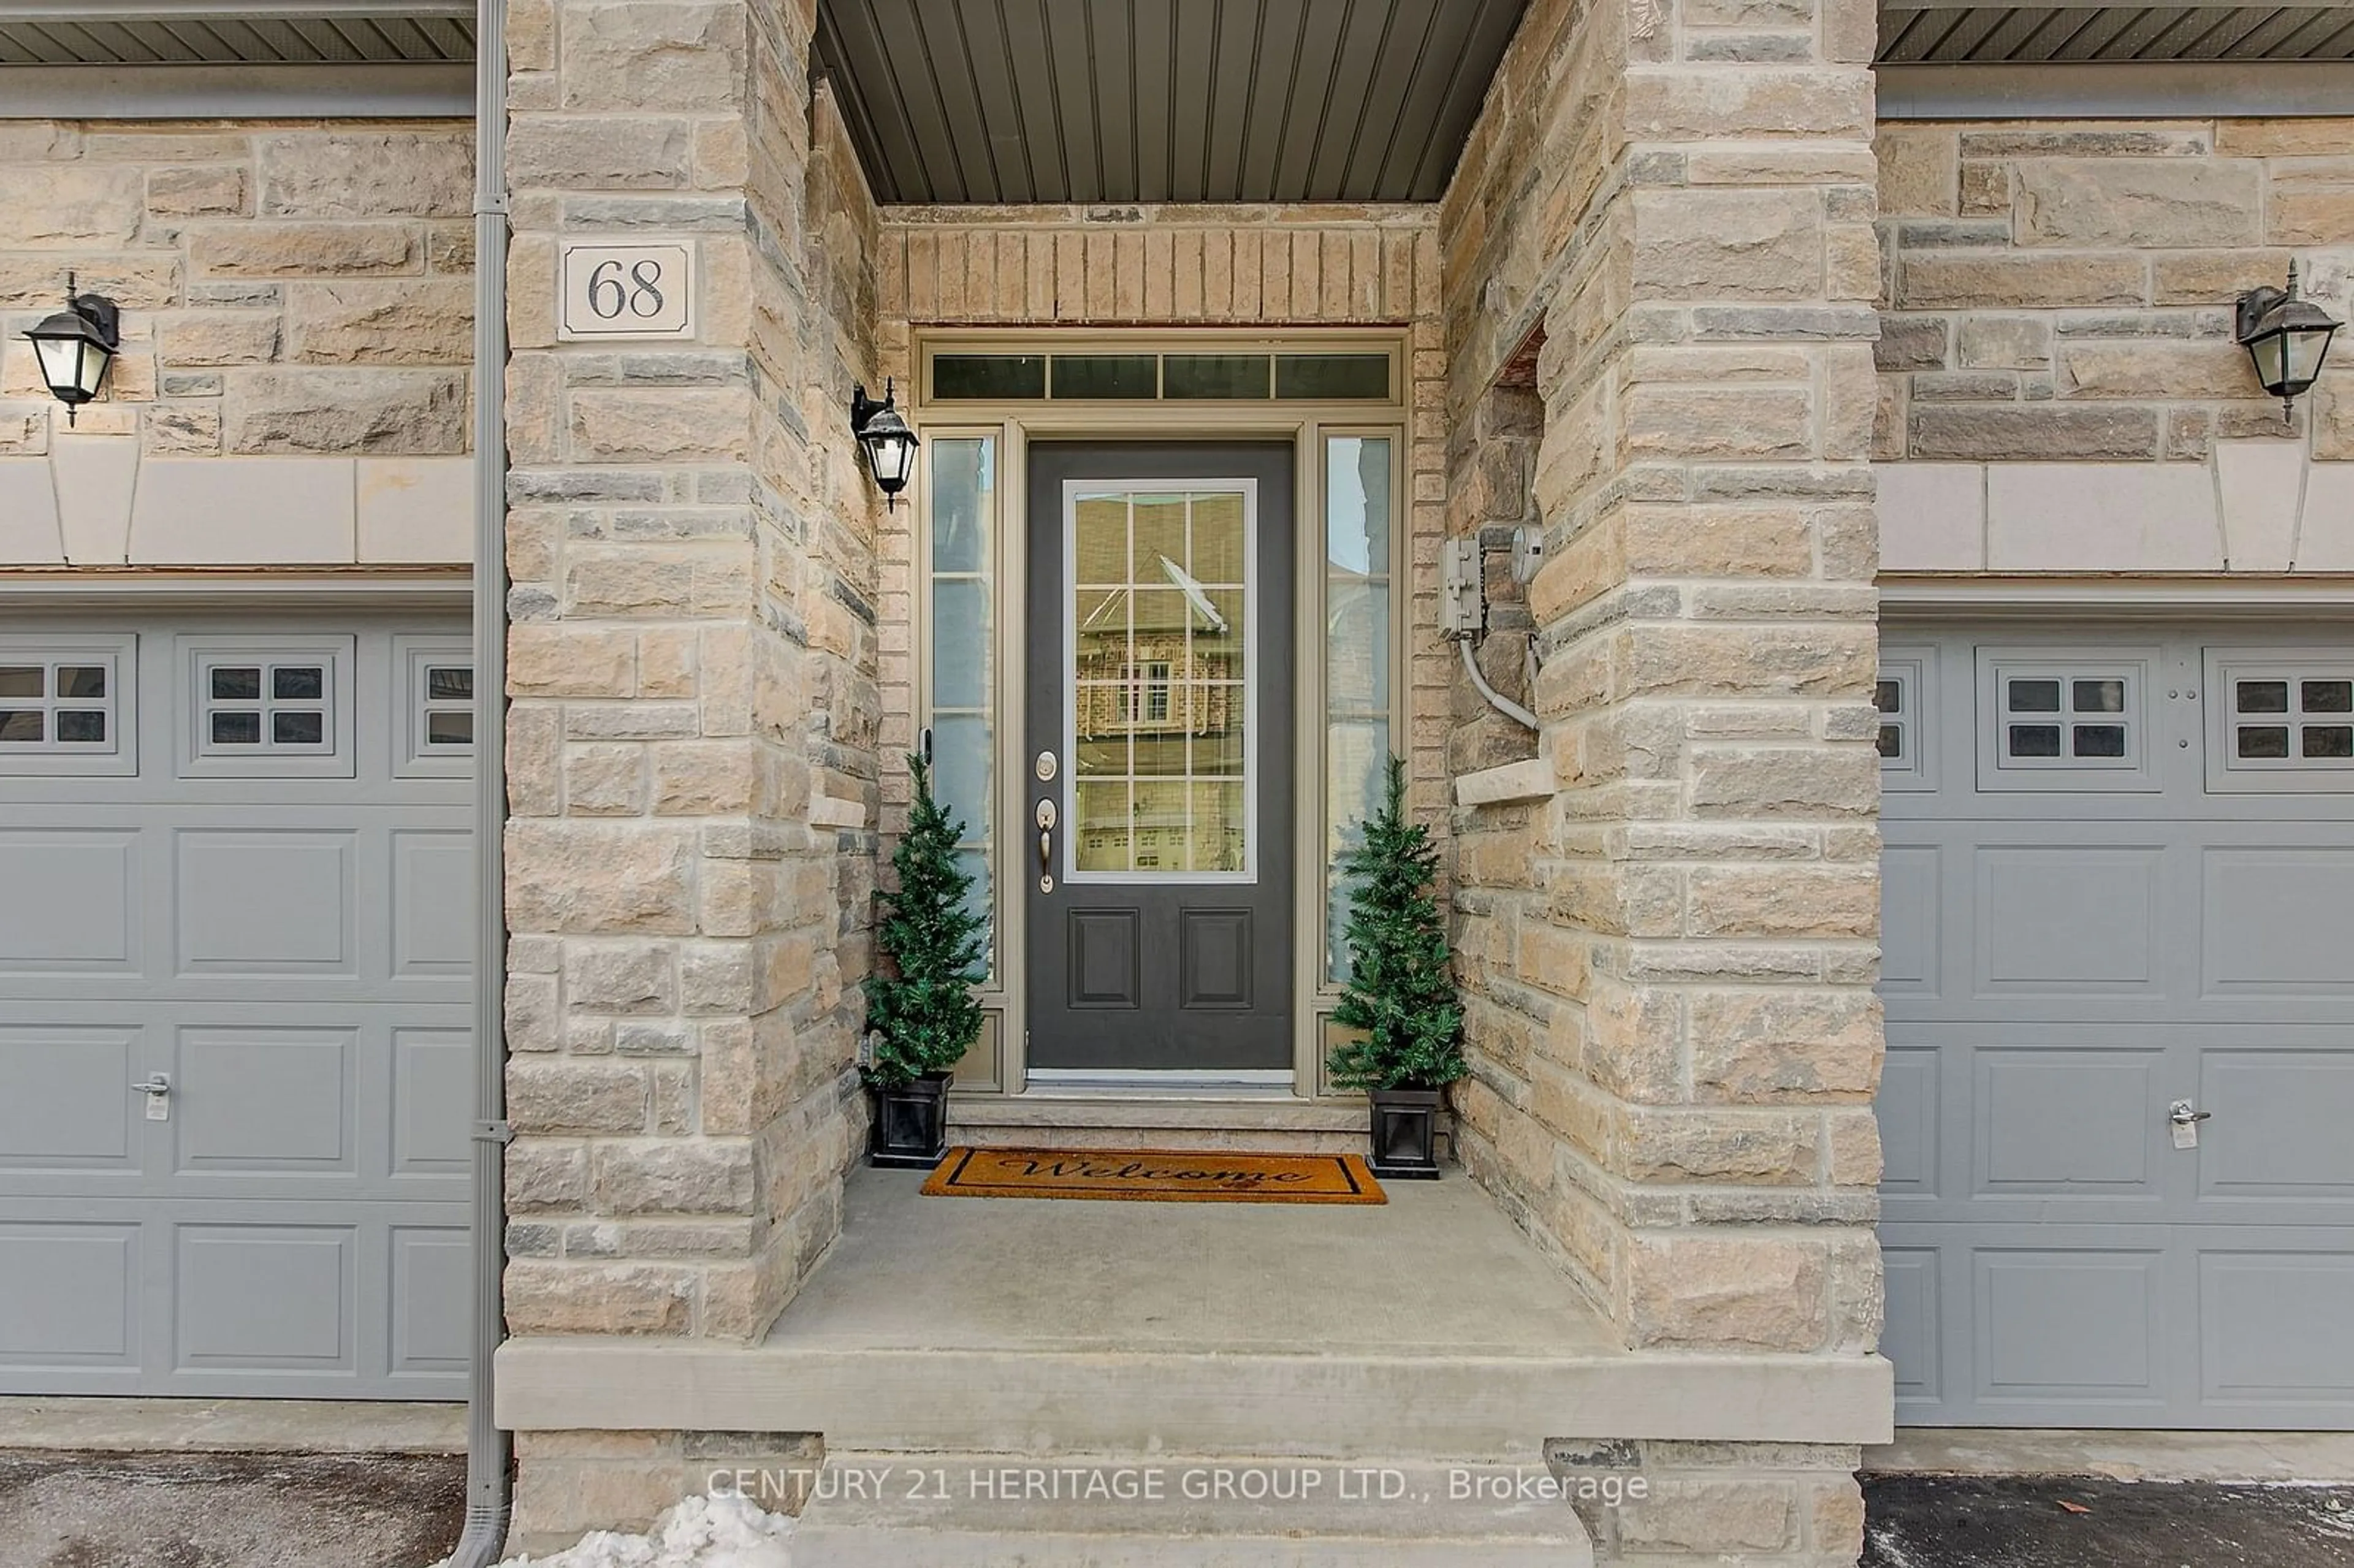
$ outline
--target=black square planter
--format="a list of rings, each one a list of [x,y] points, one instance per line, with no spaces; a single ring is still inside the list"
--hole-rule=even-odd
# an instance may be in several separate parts
[[[925,1074],[904,1086],[874,1089],[875,1104],[869,1164],[875,1167],[931,1170],[946,1156],[946,1102],[949,1074]]]
[[[1377,1177],[1397,1180],[1439,1180],[1440,1172],[1435,1151],[1436,1118],[1445,1100],[1438,1090],[1391,1090],[1371,1089],[1371,1168]]]

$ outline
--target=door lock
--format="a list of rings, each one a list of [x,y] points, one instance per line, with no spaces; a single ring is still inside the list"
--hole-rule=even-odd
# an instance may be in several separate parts
[[[2196,1148],[2198,1141],[2198,1124],[2211,1118],[2212,1112],[2196,1109],[2190,1099],[2176,1099],[2169,1104],[2168,1115],[2174,1147],[2178,1149]]]
[[[145,1114],[146,1119],[161,1121],[169,1119],[169,1097],[172,1086],[170,1075],[165,1073],[155,1073],[146,1079],[131,1085],[132,1089],[146,1097]]]

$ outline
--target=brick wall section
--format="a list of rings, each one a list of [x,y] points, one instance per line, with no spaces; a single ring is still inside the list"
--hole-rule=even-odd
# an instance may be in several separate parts
[[[1537,387],[1545,413],[1533,483],[1550,557],[1528,596],[1543,665],[1535,694],[1556,787],[1550,798],[1458,813],[1458,880],[1476,1073],[1458,1095],[1467,1165],[1587,1287],[1631,1347],[1858,1355],[1873,1348],[1881,1323],[1872,1097],[1878,1075],[1876,758],[1872,747],[1876,538],[1869,464],[1876,274],[1870,73],[1873,13],[1858,0],[1754,8],[1692,0],[1667,10],[1539,0],[1523,23],[1445,203],[1451,419],[1463,420],[1538,326]],[[1853,1547],[1790,1533],[1770,1544],[1686,1538],[1663,1552],[1755,1551],[1769,1563],[1850,1561]]]
[[[870,373],[871,205],[822,107],[813,149],[807,66],[812,0],[697,4],[525,0],[513,10],[510,610],[509,1046],[509,1325],[516,1334],[629,1333],[748,1340],[762,1332],[838,1231],[840,1181],[864,1126],[853,1061],[865,969],[872,835],[829,826],[823,798],[874,809],[875,714],[872,499],[848,450],[845,408],[851,377]],[[556,242],[567,231],[692,233],[705,268],[699,342],[610,347],[555,343]]]
[[[1873,450],[1880,460],[2204,461],[2217,440],[2302,435],[2311,417],[2316,458],[2354,460],[2354,366],[2343,354],[2292,416],[2264,396],[2233,334],[2232,301],[2250,286],[2280,284],[2294,256],[2310,292],[2344,317],[2354,245],[2354,120],[2285,121],[1884,123],[1877,131],[1885,280],[1880,415]]]
[[[436,455],[467,450],[472,349],[473,133],[471,122],[0,122],[0,455],[41,455],[65,418],[44,387],[25,330],[63,306],[67,278],[122,305],[124,343],[101,399],[80,411],[75,429],[87,434],[137,434],[150,456],[293,453]]]
[[[912,329],[923,326],[1130,326],[1148,329],[1223,326],[1410,327],[1408,464],[1410,556],[1409,764],[1417,814],[1444,832],[1448,785],[1444,758],[1451,652],[1425,630],[1436,625],[1437,542],[1445,524],[1446,445],[1436,214],[1428,206],[892,207],[884,209],[878,267],[885,366],[906,386],[911,374]],[[913,624],[914,507],[885,514],[882,556],[884,758],[888,831],[902,827],[909,786],[902,759],[914,738],[914,652],[922,642]]]

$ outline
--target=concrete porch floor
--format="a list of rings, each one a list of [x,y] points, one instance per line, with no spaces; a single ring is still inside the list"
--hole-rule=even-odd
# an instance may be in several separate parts
[[[497,1416],[514,1430],[684,1430],[822,1434],[829,1450],[902,1453],[1288,1455],[1341,1460],[1370,1456],[1540,1462],[1548,1437],[1859,1444],[1889,1439],[1893,1374],[1880,1358],[1630,1351],[1566,1276],[1455,1169],[1439,1183],[1389,1183],[1384,1206],[1060,1201],[921,1197],[922,1173],[858,1169],[848,1179],[841,1238],[759,1345],[578,1337],[511,1340],[498,1353]]]
[[[1606,1354],[1617,1348],[1608,1326],[1573,1284],[1457,1170],[1438,1182],[1385,1182],[1383,1206],[922,1197],[923,1172],[859,1170],[846,1186],[843,1234],[822,1266],[770,1330],[769,1344],[803,1348],[1212,1351],[1238,1354],[1349,1351],[1408,1356]]]

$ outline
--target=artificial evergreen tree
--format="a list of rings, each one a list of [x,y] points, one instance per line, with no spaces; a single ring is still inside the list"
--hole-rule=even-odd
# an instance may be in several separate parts
[[[920,756],[908,757],[915,794],[908,827],[892,856],[898,891],[879,895],[885,908],[877,938],[879,951],[890,962],[867,981],[868,1029],[877,1036],[866,1081],[878,1089],[902,1088],[924,1075],[947,1072],[961,1058],[980,1033],[983,1017],[972,990],[984,977],[986,916],[970,904],[974,877],[957,862],[956,846],[964,826],[949,819],[933,797],[928,766]]]
[[[1344,932],[1351,967],[1333,1019],[1364,1036],[1335,1045],[1331,1055],[1331,1079],[1341,1086],[1378,1090],[1437,1089],[1466,1074],[1462,1047],[1463,1013],[1451,973],[1451,949],[1435,891],[1438,854],[1426,826],[1406,821],[1405,763],[1394,755],[1389,759],[1383,805],[1363,823],[1362,842],[1342,855],[1340,865],[1354,898]]]

